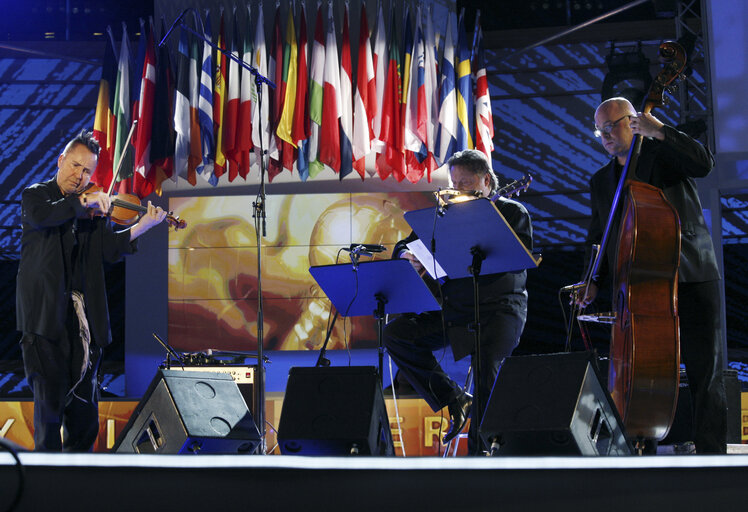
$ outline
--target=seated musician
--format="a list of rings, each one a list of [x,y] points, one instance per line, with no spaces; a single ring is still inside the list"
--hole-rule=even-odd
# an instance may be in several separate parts
[[[451,343],[454,359],[459,360],[473,352],[474,336],[466,327],[474,320],[473,277],[448,280],[442,285],[443,311],[439,311],[402,315],[387,324],[384,330],[384,346],[406,379],[435,412],[447,406],[451,419],[451,427],[443,439],[445,444],[454,438],[464,427],[471,412],[472,397],[445,373],[433,353]],[[527,311],[526,270],[514,272],[484,275],[479,277],[481,334],[481,371],[480,394],[484,409],[502,360],[511,354],[518,343],[525,324]],[[498,188],[498,181],[483,153],[475,150],[465,150],[454,155],[448,162],[452,186],[459,191],[478,191],[485,197],[492,198]],[[524,206],[510,199],[494,198],[493,202],[528,250],[532,251],[532,230],[530,217]],[[407,238],[397,243],[392,257],[408,259],[417,271],[423,270],[422,265],[405,246],[418,237],[412,232]],[[473,421],[469,440],[470,452],[474,454],[477,429]]]
[[[601,103],[594,114],[596,132],[606,151],[614,158],[593,175],[590,182],[592,216],[587,238],[588,245],[600,243],[616,189],[618,179],[627,161],[629,149],[637,133],[644,138],[634,178],[662,189],[666,198],[678,212],[681,228],[681,251],[678,272],[678,300],[680,327],[681,360],[685,365],[693,401],[695,447],[698,453],[726,453],[726,406],[722,375],[722,339],[720,326],[721,304],[718,268],[711,237],[707,228],[694,179],[708,175],[715,162],[706,148],[687,135],[663,123],[648,113],[638,113],[630,102],[623,98],[611,98]],[[607,268],[613,268],[620,212],[612,225],[613,232],[609,237],[599,279],[605,278]],[[598,283],[592,283],[585,297],[580,297],[578,303],[586,305],[594,300],[598,291]]]

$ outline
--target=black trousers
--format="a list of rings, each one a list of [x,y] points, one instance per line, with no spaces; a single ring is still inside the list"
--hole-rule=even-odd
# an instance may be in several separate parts
[[[720,324],[721,310],[721,300],[718,280],[698,283],[679,283],[678,303],[679,307],[681,361],[685,366],[692,398],[694,434],[694,442],[698,454],[726,453],[726,434],[727,430],[726,407],[726,399],[723,376],[723,361],[722,340]]]
[[[463,383],[455,383],[441,367],[433,352],[446,346],[449,340],[443,329],[440,312],[429,312],[420,314],[408,314],[400,316],[388,323],[384,328],[383,344],[391,357],[411,385],[435,412],[452,403],[462,392]],[[509,356],[517,345],[524,326],[526,317],[523,311],[499,311],[481,315],[481,381],[478,385],[481,398],[481,409],[485,410],[490,394],[503,359]],[[454,322],[447,329],[450,336],[474,336],[466,330],[467,319],[464,323]],[[474,419],[471,423],[471,445],[475,444],[477,423]],[[474,408],[472,418],[476,417]]]
[[[100,348],[92,344],[89,350],[90,363],[83,373],[83,347],[78,332],[78,322],[72,307],[68,314],[67,328],[60,339],[52,340],[30,333],[24,333],[21,342],[25,374],[34,396],[34,442],[36,451],[65,452],[90,452],[98,434],[98,402],[99,398],[98,371],[102,352]]]

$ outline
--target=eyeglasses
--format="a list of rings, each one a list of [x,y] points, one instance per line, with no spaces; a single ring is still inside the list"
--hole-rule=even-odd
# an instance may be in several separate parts
[[[601,128],[596,127],[594,133],[595,137],[599,138],[602,137],[603,133],[610,134],[617,124],[624,119],[632,117],[632,115],[624,115],[624,116],[612,122],[605,125]]]

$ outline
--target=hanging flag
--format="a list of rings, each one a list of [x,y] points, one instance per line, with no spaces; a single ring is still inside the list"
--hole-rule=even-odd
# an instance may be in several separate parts
[[[352,125],[353,121],[352,104],[352,69],[350,49],[349,17],[348,12],[348,4],[346,1],[344,13],[342,39],[341,51],[340,82],[339,92],[341,101],[339,104],[340,110],[340,173],[339,177],[341,180],[346,176],[352,172],[353,155],[352,150]]]
[[[436,133],[438,129],[439,102],[438,69],[436,57],[436,46],[431,5],[429,5],[426,16],[427,17],[424,44],[424,79],[423,92],[426,102],[426,147],[428,155],[425,164],[428,182],[432,182],[432,172],[438,167],[434,156],[436,145]]]
[[[141,73],[140,94],[138,104],[138,124],[133,136],[135,148],[135,174],[133,178],[133,190],[136,195],[141,198],[145,197],[153,191],[152,185],[147,182],[147,178],[151,171],[151,159],[150,155],[156,82],[156,64],[155,49],[152,23],[148,24],[147,31],[145,56]]]
[[[391,27],[388,46],[388,52],[387,81],[384,96],[380,138],[384,146],[383,152],[377,158],[377,171],[381,179],[385,179],[392,174],[398,182],[405,178],[405,163],[402,148],[402,129],[400,113],[401,103],[401,91],[400,52],[399,43],[395,26],[395,10],[392,10],[390,27]]]
[[[174,126],[176,134],[174,156],[174,175],[183,177],[193,184],[188,175],[188,160],[190,152],[190,63],[188,34],[185,29],[181,29],[177,55],[177,75],[174,108]]]
[[[115,93],[115,112],[116,132],[113,159],[114,170],[120,169],[120,173],[116,176],[116,181],[121,181],[121,168],[127,168],[132,169],[133,161],[132,152],[126,151],[125,143],[129,133],[131,122],[130,111],[131,107],[130,96],[130,50],[126,27],[123,21],[123,33],[119,55]]]
[[[311,76],[309,92],[310,96],[309,103],[309,114],[310,124],[308,153],[309,171],[309,177],[314,178],[325,167],[319,159],[324,92],[325,48],[323,18],[321,3],[319,1],[315,25],[315,33],[311,57]]]
[[[384,21],[382,3],[380,0],[379,4],[376,33],[374,46],[373,57],[372,56],[376,83],[376,106],[372,124],[374,139],[372,142],[372,149],[379,154],[384,152],[384,144],[381,139],[382,118],[383,112],[385,89],[387,81],[388,60],[387,47],[387,33]]]
[[[340,138],[341,94],[340,83],[340,66],[338,55],[332,2],[328,6],[328,24],[325,49],[324,84],[324,91],[322,120],[320,140],[320,161],[333,169],[336,173],[340,173],[341,165]]]
[[[440,68],[439,103],[439,126],[435,144],[436,158],[438,165],[444,165],[455,151],[457,128],[456,101],[454,64],[454,42],[452,28],[454,13],[450,13],[446,23],[444,47]]]
[[[296,105],[298,66],[298,50],[292,4],[289,8],[286,26],[283,60],[282,80],[284,92],[282,110],[276,133],[281,141],[282,147],[282,167],[292,172],[295,158],[296,145],[292,135],[294,114]]]
[[[406,50],[406,63],[410,63],[404,74],[403,89],[405,99],[404,104],[403,144],[406,160],[406,177],[413,183],[418,182],[424,175],[424,163],[427,156],[426,142],[426,100],[424,93],[425,59],[423,36],[421,21],[421,11],[419,6],[416,13],[415,30],[410,47],[410,51]],[[411,27],[410,16],[407,16],[406,43]]]
[[[475,137],[476,149],[484,153],[490,166],[492,161],[491,153],[494,147],[493,142],[494,129],[491,108],[491,100],[488,86],[487,75],[484,60],[484,53],[482,37],[482,30],[480,24],[480,10],[476,17],[475,37],[474,62],[473,66],[475,79]]]
[[[224,27],[224,12],[222,7],[220,13],[219,35],[218,37],[215,67],[213,71],[214,80],[213,103],[213,125],[215,140],[215,153],[214,176],[216,181],[226,172],[226,158],[224,146],[224,131],[223,120],[226,95],[227,59],[225,53],[226,49]]]
[[[188,163],[188,182],[194,186],[196,183],[197,169],[202,163],[202,138],[199,115],[200,91],[200,80],[202,55],[200,41],[196,36],[191,36],[190,55],[190,68],[189,72],[190,86],[190,151]],[[199,14],[193,10],[193,16],[196,33],[201,30],[201,22],[199,18]]]
[[[170,52],[167,45],[157,48],[157,68],[156,87],[154,97],[153,124],[152,131],[150,156],[152,168],[148,176],[149,187],[159,195],[162,195],[162,182],[171,177],[176,178],[173,171],[175,142],[174,119],[173,105],[175,100],[174,91],[174,78],[170,58]],[[165,20],[161,18],[161,38],[166,32]]]
[[[114,42],[111,27],[107,26],[107,36],[105,44],[105,51],[102,66],[102,73],[100,81],[93,131],[93,135],[100,145],[100,150],[96,168],[91,178],[93,183],[107,190],[111,182],[113,169],[112,153],[114,149],[114,127],[112,123],[114,116],[113,110],[114,90],[116,84],[117,70],[117,61],[114,51]]]
[[[237,161],[239,165],[238,174],[246,180],[250,167],[250,153],[254,147],[253,140],[253,102],[252,97],[255,78],[249,69],[242,67],[241,76],[240,99],[236,132]],[[242,52],[242,60],[255,66],[253,51],[251,23],[251,9],[248,3],[246,9],[246,20]]]
[[[240,155],[237,140],[237,122],[239,114],[241,79],[239,62],[230,58],[228,65],[227,86],[225,110],[222,125],[222,135],[223,147],[227,162],[229,182],[233,182],[238,174]],[[233,29],[230,52],[233,58],[240,58],[238,27],[238,20],[236,14],[236,7],[233,9]]]
[[[269,86],[263,82],[258,90],[256,82],[252,79],[251,90],[252,128],[252,140],[261,171],[268,162],[262,152],[269,152],[272,129],[270,125],[270,106],[271,98],[269,92]],[[262,76],[269,77],[266,56],[266,46],[264,34],[264,20],[262,2],[258,4],[259,10],[255,33],[255,41],[253,49],[253,65]],[[262,103],[258,102],[260,93],[262,97]]]
[[[366,9],[366,5],[362,3],[359,33],[359,41],[356,88],[354,104],[353,137],[353,149],[354,167],[363,180],[365,176],[365,158],[372,150],[372,144],[373,134],[372,123],[377,112],[376,81],[370,43]]]
[[[281,152],[283,143],[277,135],[277,128],[280,121],[285,94],[286,84],[282,79],[283,67],[283,41],[281,33],[281,25],[280,2],[277,1],[273,27],[273,34],[268,62],[268,78],[277,86],[272,92],[271,105],[271,118],[270,127],[271,133],[267,169],[269,182],[282,171]]]
[[[309,124],[309,107],[307,99],[308,82],[307,55],[308,40],[307,33],[305,7],[302,1],[299,22],[298,53],[298,70],[296,86],[296,100],[292,131],[292,139],[298,148],[297,155],[297,169],[301,180],[305,182],[309,174],[307,155]]]
[[[213,186],[217,185],[218,181],[214,173],[215,157],[215,142],[213,120],[213,70],[212,47],[208,44],[212,42],[212,32],[209,9],[207,10],[203,34],[204,39],[202,51],[198,111],[198,116],[200,127],[202,160],[197,167],[197,172]]]
[[[464,8],[458,22],[458,36],[455,67],[456,79],[456,104],[457,122],[456,143],[455,152],[474,148],[474,140],[471,132],[473,128],[473,97],[470,58],[470,47],[467,40],[464,24]]]

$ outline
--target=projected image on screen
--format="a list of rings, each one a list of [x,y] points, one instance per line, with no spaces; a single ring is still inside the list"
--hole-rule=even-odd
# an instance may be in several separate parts
[[[281,195],[267,197],[267,236],[262,239],[261,268],[264,321],[264,348],[270,350],[317,350],[323,344],[330,316],[331,304],[307,269],[311,266],[350,262],[348,254],[339,250],[354,243],[383,244],[389,251],[374,256],[380,259],[389,257],[395,243],[409,234],[410,228],[403,218],[403,212],[433,206],[432,194],[425,192],[406,193]],[[251,351],[257,349],[258,275],[258,253],[252,208],[253,195],[225,197],[171,198],[169,207],[181,217],[191,219],[187,229],[170,233],[169,243],[168,309],[169,337],[180,351],[194,351],[213,349],[232,351]],[[338,318],[327,348],[364,348],[377,346],[374,315],[367,317]]]

